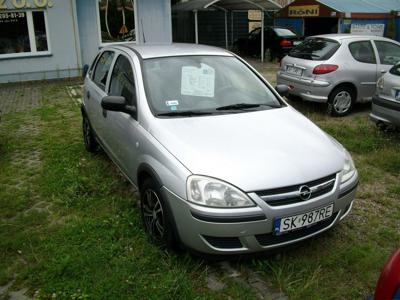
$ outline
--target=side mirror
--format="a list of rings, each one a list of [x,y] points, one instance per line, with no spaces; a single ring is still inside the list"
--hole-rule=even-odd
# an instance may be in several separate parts
[[[290,88],[286,85],[280,84],[282,85],[277,85],[275,88],[276,92],[277,91],[279,95],[283,97],[284,96],[288,96]]]
[[[85,78],[87,74],[89,69],[89,65],[85,64],[83,67],[82,72],[82,77]]]
[[[119,96],[107,96],[102,99],[101,104],[102,108],[106,110],[127,113],[131,115],[135,115],[136,113],[136,107],[127,105],[127,103],[125,97]]]

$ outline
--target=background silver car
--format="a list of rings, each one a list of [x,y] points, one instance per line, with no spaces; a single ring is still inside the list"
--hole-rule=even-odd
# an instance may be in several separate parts
[[[88,151],[96,151],[99,143],[126,176],[140,191],[141,214],[146,231],[156,240],[171,246],[180,243],[199,252],[214,254],[226,254],[256,252],[297,242],[318,234],[334,226],[350,212],[357,188],[358,175],[350,155],[340,144],[287,104],[263,77],[244,61],[227,51],[213,47],[179,44],[156,46],[125,45],[104,47],[86,75],[82,108],[84,141]],[[277,90],[284,92],[286,87],[279,86]]]
[[[389,72],[387,73],[378,80],[377,88],[377,92],[372,101],[372,112],[370,115],[371,119],[381,127],[385,127],[385,125],[390,124],[400,127],[400,63],[391,68]]]
[[[282,60],[280,69],[277,75],[277,83],[291,86],[290,94],[297,96],[309,101],[328,103],[328,113],[334,116],[342,116],[348,114],[356,102],[363,102],[370,101],[375,92],[377,80],[395,64],[400,60],[400,43],[386,38],[374,36],[358,36],[346,34],[327,34],[308,38],[301,44],[295,48]]]

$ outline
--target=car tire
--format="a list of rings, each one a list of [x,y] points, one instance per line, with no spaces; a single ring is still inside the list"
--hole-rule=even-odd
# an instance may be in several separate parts
[[[83,133],[84,144],[87,151],[93,153],[94,153],[98,151],[99,145],[95,137],[93,130],[87,117],[88,116],[83,115],[82,127]]]
[[[147,178],[140,187],[140,206],[142,222],[146,232],[154,243],[159,246],[171,249],[176,249],[177,241],[172,220],[172,214],[163,197],[159,184],[152,178]]]
[[[356,94],[352,88],[347,86],[341,86],[343,87],[338,87],[333,90],[329,96],[328,101],[328,108],[327,110],[328,114],[334,117],[341,117],[349,114],[353,107],[355,102]]]

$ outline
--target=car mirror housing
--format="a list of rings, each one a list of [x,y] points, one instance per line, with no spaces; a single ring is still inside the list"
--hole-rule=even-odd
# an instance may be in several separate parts
[[[280,84],[282,85],[277,85],[275,88],[275,89],[278,93],[279,95],[283,97],[283,96],[287,96],[289,93],[290,88],[286,85]]]
[[[107,96],[102,99],[101,104],[102,108],[106,110],[127,113],[131,115],[135,115],[136,113],[136,107],[134,106],[129,106],[126,101],[125,97],[119,96]]]

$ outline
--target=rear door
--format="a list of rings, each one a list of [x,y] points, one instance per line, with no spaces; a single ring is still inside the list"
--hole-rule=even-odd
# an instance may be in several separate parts
[[[85,96],[86,109],[88,114],[91,125],[102,142],[107,146],[107,142],[105,138],[104,125],[104,116],[103,118],[104,111],[101,105],[101,100],[107,95],[106,91],[109,79],[109,71],[113,61],[115,54],[113,51],[106,50],[100,54],[92,73],[90,74],[91,78],[87,81],[86,85]]]
[[[377,70],[378,72],[377,76],[379,77],[390,70],[391,69],[393,65],[400,61],[400,47],[399,45],[392,42],[385,41],[379,40],[374,40],[375,45],[378,53],[378,66]]]
[[[354,60],[349,65],[349,71],[355,80],[353,82],[357,85],[358,99],[370,100],[374,94],[376,89],[377,77],[377,61],[375,53],[371,42],[367,40],[363,40],[349,43],[348,47],[352,56]]]

